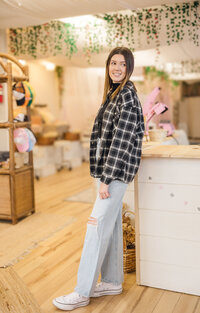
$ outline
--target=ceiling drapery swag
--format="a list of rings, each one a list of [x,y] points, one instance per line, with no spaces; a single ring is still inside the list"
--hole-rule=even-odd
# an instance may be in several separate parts
[[[139,9],[135,11],[119,12],[111,14],[96,15],[91,22],[86,22],[83,26],[76,22],[72,23],[64,23],[60,21],[52,21],[43,25],[12,29],[9,30],[9,44],[10,52],[16,56],[29,56],[34,58],[41,57],[54,56],[60,54],[65,55],[70,58],[80,50],[90,63],[93,53],[100,53],[106,47],[112,47],[124,45],[129,47],[132,51],[152,48],[156,48],[159,55],[159,47],[165,45],[171,45],[178,42],[187,40],[198,47],[199,43],[200,8],[199,1],[196,1],[173,5],[175,6],[164,5],[157,7]]]

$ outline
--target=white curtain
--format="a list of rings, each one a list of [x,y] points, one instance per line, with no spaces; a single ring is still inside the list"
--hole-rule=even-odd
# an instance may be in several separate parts
[[[64,80],[64,90],[62,98],[62,108],[60,116],[61,120],[69,124],[72,130],[84,130],[87,126],[94,118],[101,103],[103,94],[104,78],[104,68],[91,68],[69,67],[65,67]]]

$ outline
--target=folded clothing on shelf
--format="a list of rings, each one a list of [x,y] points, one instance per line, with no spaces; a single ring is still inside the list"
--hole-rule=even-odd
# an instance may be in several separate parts
[[[9,169],[9,151],[0,151],[0,168],[7,169]]]
[[[9,159],[9,151],[0,151],[0,162],[7,161],[5,160]]]

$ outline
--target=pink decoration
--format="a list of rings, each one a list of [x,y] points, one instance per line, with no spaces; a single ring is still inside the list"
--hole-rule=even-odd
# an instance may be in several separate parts
[[[33,148],[36,142],[36,140],[33,134],[29,129],[25,128],[16,128],[14,131],[14,141],[16,145],[18,151],[21,152],[31,151]]]
[[[14,141],[16,145],[18,151],[21,152],[26,152],[28,150],[29,146],[29,138],[27,133],[25,129],[26,128],[16,128],[14,131]]]
[[[162,128],[167,131],[167,136],[171,136],[173,133],[175,128],[174,127],[172,123],[159,123],[159,127]]]
[[[151,119],[155,114],[158,115],[165,112],[167,109],[168,111],[168,106],[165,104],[157,102],[158,103],[154,103],[156,98],[159,93],[161,89],[160,87],[156,87],[149,95],[146,100],[143,106],[143,113],[146,118],[146,134],[148,134],[148,126],[149,122]]]
[[[152,92],[148,95],[146,101],[144,102],[143,109],[143,114],[146,115],[147,115],[149,111],[152,107],[154,104],[155,100],[161,89],[160,87],[155,87],[157,88],[154,88]]]

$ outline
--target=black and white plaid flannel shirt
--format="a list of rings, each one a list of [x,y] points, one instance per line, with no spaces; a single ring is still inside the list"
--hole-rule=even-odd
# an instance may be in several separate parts
[[[99,155],[98,159],[96,159],[96,154],[98,134],[98,120],[96,116],[90,140],[90,175],[96,178],[100,178],[100,181],[107,184],[114,180],[119,180],[129,184],[134,178],[138,170],[141,158],[142,146],[142,142],[144,131],[144,122],[142,108],[133,85],[131,81],[128,81],[121,91],[117,95],[114,99],[109,102],[103,115],[101,141]]]

